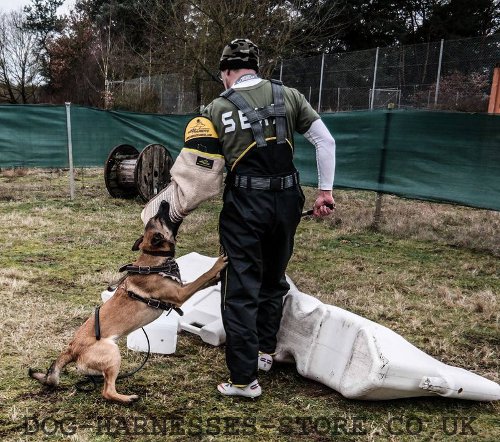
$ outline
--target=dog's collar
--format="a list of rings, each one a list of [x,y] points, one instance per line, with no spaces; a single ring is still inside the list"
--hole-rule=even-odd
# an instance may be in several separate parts
[[[157,309],[164,310],[168,311],[168,314],[173,309],[181,316],[183,316],[183,311],[179,308],[170,303],[167,303],[158,299],[152,298],[145,298],[131,291],[127,291],[127,295],[131,298],[138,301],[142,302],[148,305],[149,307]]]
[[[175,250],[165,251],[151,251],[142,249],[142,252],[149,255],[155,256],[172,257],[172,259],[175,255]]]
[[[138,266],[131,264],[127,264],[120,267],[119,272],[125,272],[139,274],[144,275],[155,274],[159,274],[160,276],[167,277],[181,284],[182,284],[179,267],[176,261],[172,258],[167,260],[165,264],[161,266]]]

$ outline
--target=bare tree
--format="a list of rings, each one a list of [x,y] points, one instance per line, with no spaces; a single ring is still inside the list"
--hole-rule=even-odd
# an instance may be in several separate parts
[[[29,30],[25,27],[25,17],[23,13],[18,11],[14,11],[8,14],[0,14],[0,101],[12,103],[31,103],[36,101],[37,92],[42,80],[40,73],[42,68],[40,54],[36,47],[36,37],[33,31]]]
[[[263,76],[269,76],[282,57],[297,53],[297,49],[307,46],[307,42],[312,42],[326,31],[326,27],[331,34],[331,22],[341,10],[338,0],[319,0],[313,1],[293,0],[197,0],[143,0],[137,3],[137,13],[142,15],[151,35],[157,37],[153,44],[153,59],[171,72],[178,72],[189,78],[198,92],[199,103],[208,101],[219,92],[220,87],[210,82],[218,66],[218,60],[224,45],[234,38],[246,37],[258,44],[261,50],[261,72]],[[308,5],[317,12],[314,27],[306,22],[301,11]]]
[[[89,22],[93,37],[92,46],[93,63],[99,71],[104,84],[105,107],[116,105],[129,107],[128,103],[136,94],[132,93],[136,83],[132,79],[139,79],[140,110],[155,110],[166,109],[165,103],[171,103],[176,93],[179,98],[175,108],[193,111],[201,104],[209,101],[220,93],[220,85],[214,81],[222,48],[232,39],[240,37],[249,37],[261,47],[261,75],[269,77],[282,58],[300,55],[307,48],[308,53],[320,48],[318,37],[336,38],[335,17],[342,12],[342,0],[201,0],[129,0],[125,1],[109,0],[79,0],[77,6]],[[39,2],[56,2],[59,0],[35,0]],[[126,84],[129,93],[123,93]],[[152,102],[142,102],[143,98]]]

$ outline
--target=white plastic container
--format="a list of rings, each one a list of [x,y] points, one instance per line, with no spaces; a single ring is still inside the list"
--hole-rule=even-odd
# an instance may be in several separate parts
[[[178,315],[174,312],[167,316],[164,312],[158,319],[143,327],[148,336],[150,347],[150,352],[160,354],[170,354],[175,353],[176,349],[177,339],[178,319],[173,315]],[[148,352],[148,345],[146,337],[140,328],[131,333],[127,337],[127,347],[134,351]]]
[[[285,300],[282,320],[278,336],[278,344],[274,360],[284,362],[294,362],[299,373],[305,377],[318,381],[334,389],[347,398],[371,400],[379,400],[423,396],[439,396],[481,401],[500,400],[500,385],[492,381],[464,369],[447,365],[433,358],[417,348],[396,333],[381,325],[340,308],[322,303],[317,299],[302,293],[293,286]]]
[[[107,301],[114,295],[115,291],[116,290],[113,290],[108,287],[108,289],[104,290],[101,294],[101,298],[103,303],[105,303]]]
[[[214,346],[219,346],[225,342],[226,337],[221,317],[221,286],[219,282],[218,284],[200,291],[193,295],[189,300],[185,302],[181,308],[184,313],[179,319],[179,328],[183,330],[197,335],[205,342]],[[192,281],[211,268],[215,263],[217,258],[207,257],[194,252],[181,257],[177,260],[183,282],[187,282]]]

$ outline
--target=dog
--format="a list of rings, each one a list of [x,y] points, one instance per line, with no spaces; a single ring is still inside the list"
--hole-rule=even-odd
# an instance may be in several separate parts
[[[73,339],[69,345],[52,364],[46,374],[29,369],[29,375],[44,385],[54,387],[58,385],[61,370],[69,363],[76,362],[79,371],[88,375],[102,375],[104,382],[102,394],[105,399],[125,404],[129,404],[137,400],[139,396],[119,394],[116,390],[115,383],[118,376],[121,360],[120,352],[116,342],[120,338],[158,318],[163,312],[156,307],[162,303],[171,308],[178,308],[197,291],[216,284],[220,279],[220,273],[227,264],[227,257],[220,256],[212,268],[192,282],[183,285],[176,276],[164,274],[170,268],[179,270],[174,260],[176,236],[180,223],[172,223],[168,215],[169,211],[169,202],[163,201],[156,216],[150,219],[146,225],[144,233],[135,243],[131,250],[142,252],[137,260],[131,265],[124,266],[121,270],[128,270],[127,276],[121,280],[113,296],[105,303],[77,330]]]

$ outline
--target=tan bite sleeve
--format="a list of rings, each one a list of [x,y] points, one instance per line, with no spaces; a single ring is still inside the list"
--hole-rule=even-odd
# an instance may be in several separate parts
[[[225,165],[225,161],[222,155],[211,154],[183,147],[171,170],[171,183],[157,195],[147,203],[141,214],[141,219],[145,225],[158,211],[161,203],[164,199],[171,205],[169,214],[172,221],[176,222],[180,221],[203,202],[216,195],[221,191],[223,184],[223,169]]]

